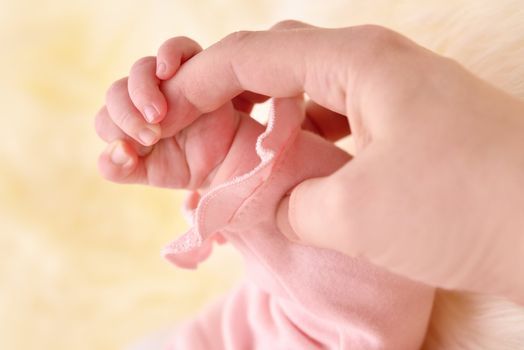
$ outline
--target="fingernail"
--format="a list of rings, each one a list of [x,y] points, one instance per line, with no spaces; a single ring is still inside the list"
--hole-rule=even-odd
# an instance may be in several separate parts
[[[155,118],[158,114],[157,110],[151,105],[146,105],[144,108],[144,114],[147,121],[151,123],[155,120]]]
[[[142,144],[146,146],[149,146],[155,143],[159,137],[160,131],[158,127],[159,126],[149,125],[151,126],[147,126],[138,133],[138,137]]]
[[[277,209],[277,227],[283,235],[291,241],[299,243],[300,239],[293,229],[290,223],[289,218],[289,206],[290,196],[286,195],[281,201]]]
[[[121,142],[117,142],[113,147],[110,152],[111,161],[116,165],[121,166],[123,166],[131,163],[132,159],[125,151]]]
[[[161,62],[159,62],[158,64],[157,62],[157,66],[156,73],[159,78],[166,70],[166,66],[165,63]]]
[[[152,146],[144,146],[138,143],[136,149],[138,156],[142,157],[146,156],[151,153],[154,147]]]

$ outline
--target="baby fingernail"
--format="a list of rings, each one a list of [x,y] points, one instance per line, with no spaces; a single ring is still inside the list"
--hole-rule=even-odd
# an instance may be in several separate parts
[[[147,156],[147,155],[151,153],[154,147],[152,146],[145,146],[138,144],[137,147],[137,154],[141,157]]]
[[[146,105],[144,108],[144,112],[146,120],[151,123],[152,122],[153,122],[155,118],[158,114],[157,110],[151,105]]]
[[[163,74],[166,70],[166,66],[165,63],[161,62],[157,64],[157,68],[156,72],[157,76],[159,76]]]
[[[121,166],[122,166],[130,162],[132,159],[125,151],[122,144],[121,143],[117,143],[117,144],[113,146],[110,156],[111,156],[111,161],[115,164]]]
[[[141,130],[138,134],[138,137],[142,144],[147,146],[151,145],[155,143],[159,137],[160,132],[159,128],[152,125],[150,125]]]

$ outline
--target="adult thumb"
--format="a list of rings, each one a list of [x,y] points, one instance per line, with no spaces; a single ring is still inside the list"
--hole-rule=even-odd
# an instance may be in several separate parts
[[[362,154],[352,160],[328,176],[308,179],[302,182],[292,189],[291,193],[282,198],[277,209],[276,216],[277,226],[283,235],[292,241],[323,248],[334,249],[349,255],[361,254],[364,243],[357,233],[362,231],[366,221],[365,217],[373,213],[367,208],[372,204],[376,186],[372,184],[379,179],[374,178],[371,168],[374,164],[366,155]]]
[[[490,239],[476,231],[469,235],[460,220],[450,220],[449,213],[455,214],[453,209],[460,210],[460,205],[455,207],[448,201],[450,189],[447,185],[450,181],[439,172],[439,177],[430,173],[436,168],[424,169],[408,163],[412,158],[399,158],[396,153],[369,154],[367,149],[329,176],[306,180],[295,187],[290,194],[282,199],[276,213],[277,226],[283,235],[295,242],[321,248],[328,248],[353,257],[361,257],[392,272],[432,286],[501,295],[523,304],[522,292],[522,280],[517,260],[521,255],[512,253],[515,249],[509,248],[506,239]],[[509,243],[519,245],[516,239]],[[418,169],[415,175],[410,169]]]
[[[354,257],[362,257],[393,272],[430,284],[442,281],[442,276],[433,276],[449,270],[450,266],[446,264],[435,266],[435,254],[441,254],[440,245],[429,245],[425,234],[412,235],[409,227],[413,222],[418,223],[418,219],[406,214],[413,213],[413,203],[409,197],[405,195],[406,186],[401,180],[408,178],[393,164],[393,160],[377,147],[369,146],[368,148],[329,176],[305,180],[294,188],[289,196],[285,196],[279,204],[276,214],[277,227],[285,237],[294,242],[311,246],[330,249]]]

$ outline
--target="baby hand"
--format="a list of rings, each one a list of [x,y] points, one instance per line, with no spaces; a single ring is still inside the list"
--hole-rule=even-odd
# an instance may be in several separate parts
[[[200,113],[188,103],[183,90],[177,87],[175,82],[162,82],[172,78],[185,62],[202,50],[194,40],[183,37],[176,37],[165,42],[158,51],[158,57],[145,57],[137,61],[131,69],[129,77],[121,79],[112,84],[106,95],[106,105],[97,113],[95,127],[98,134],[109,145],[99,158],[99,170],[106,179],[120,183],[137,183],[163,187],[196,189],[207,185],[209,174],[222,162],[231,145],[238,125],[239,115],[230,101],[208,114]],[[184,101],[187,108],[183,108],[180,101]],[[171,107],[177,105],[176,114]],[[171,84],[166,89],[166,83]]]

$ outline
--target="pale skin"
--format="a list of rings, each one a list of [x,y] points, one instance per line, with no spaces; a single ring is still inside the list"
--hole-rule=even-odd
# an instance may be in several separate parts
[[[189,38],[172,38],[162,45],[157,56],[140,59],[132,68],[129,77],[118,81],[110,88],[105,105],[97,115],[96,128],[101,138],[110,144],[99,160],[100,172],[109,180],[121,183],[139,183],[165,187],[200,189],[205,188],[225,157],[234,138],[240,113],[250,111],[254,103],[273,97],[297,96],[306,93],[309,99],[304,127],[333,141],[351,133],[358,149],[352,160],[329,177],[308,180],[298,185],[283,199],[276,214],[281,232],[293,241],[337,250],[352,256],[360,255],[394,272],[437,287],[493,294],[524,304],[524,173],[524,102],[479,79],[453,60],[438,55],[417,45],[399,34],[378,26],[364,26],[325,30],[290,20],[278,24],[269,31],[233,33],[204,51]],[[149,137],[143,132],[147,127],[154,132]]]

